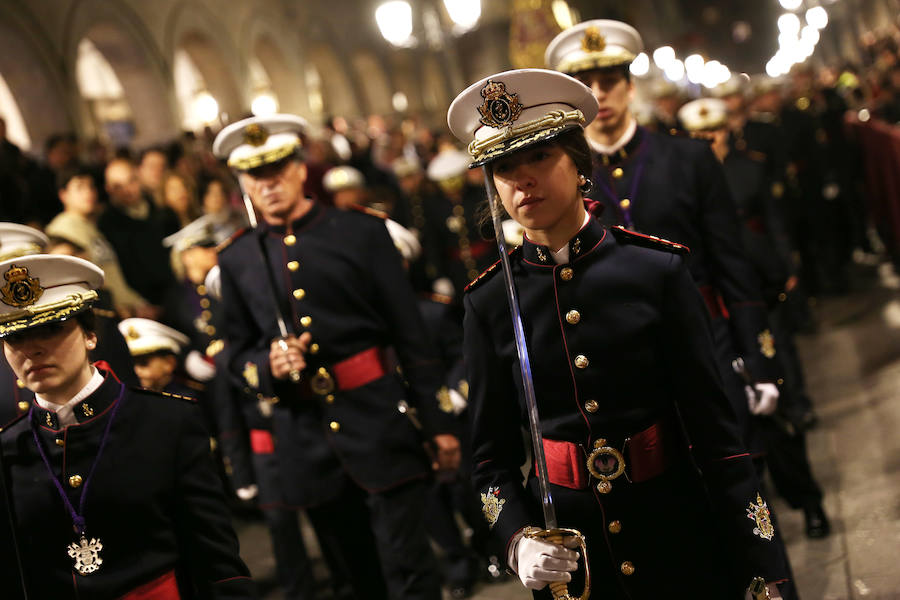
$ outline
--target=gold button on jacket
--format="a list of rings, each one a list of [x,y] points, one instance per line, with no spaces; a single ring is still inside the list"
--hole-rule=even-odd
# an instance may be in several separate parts
[[[584,406],[586,411],[590,413],[595,413],[599,409],[599,405],[597,401],[592,399],[585,402]]]
[[[81,486],[83,481],[83,477],[77,474],[69,477],[68,482],[71,488],[77,488]]]
[[[287,263],[287,268],[291,271],[297,271],[299,267],[299,262],[297,261],[291,261]]]
[[[620,569],[624,575],[629,576],[633,574],[635,570],[634,565],[629,561],[625,561],[621,564]]]
[[[589,361],[587,357],[583,355],[577,355],[574,360],[575,366],[580,369],[585,369],[589,365]]]
[[[330,428],[332,432],[338,432],[340,429],[340,425],[337,421],[332,421],[330,424]]]
[[[624,173],[623,169],[619,167],[616,167],[612,172],[612,176],[617,179],[623,177]]]
[[[622,526],[621,521],[615,520],[609,523],[608,528],[609,532],[613,534],[617,534],[621,532]]]
[[[579,323],[581,316],[578,310],[569,310],[566,315],[566,320],[568,323],[573,325]]]
[[[300,300],[304,298],[306,294],[304,289],[300,288],[297,289],[293,291],[293,295],[296,300]]]
[[[287,246],[291,246],[295,245],[296,241],[296,236],[292,234],[288,234],[290,235],[285,236],[283,240],[284,244]]]
[[[574,274],[574,270],[570,267],[566,267],[560,270],[560,278],[564,281],[569,281],[573,278]]]

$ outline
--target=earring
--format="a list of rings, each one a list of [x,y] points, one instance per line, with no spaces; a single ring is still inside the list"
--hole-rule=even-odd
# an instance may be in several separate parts
[[[579,191],[584,195],[589,194],[593,187],[592,181],[588,178],[583,175],[579,175]]]
[[[95,349],[96,344],[93,342],[89,342],[87,343],[87,347],[90,351],[91,350]]]

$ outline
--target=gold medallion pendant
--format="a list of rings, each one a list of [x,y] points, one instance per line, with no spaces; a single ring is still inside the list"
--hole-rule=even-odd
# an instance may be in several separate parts
[[[606,439],[597,439],[594,444],[594,449],[587,459],[587,468],[591,475],[599,480],[597,487],[598,493],[607,494],[613,489],[611,481],[622,475],[625,470],[625,461],[623,455],[616,449],[605,445]]]
[[[93,538],[88,542],[87,538],[82,534],[79,542],[68,545],[68,555],[73,558],[75,563],[74,568],[80,574],[85,576],[98,571],[104,560],[98,555],[103,548],[103,546],[99,539]]]

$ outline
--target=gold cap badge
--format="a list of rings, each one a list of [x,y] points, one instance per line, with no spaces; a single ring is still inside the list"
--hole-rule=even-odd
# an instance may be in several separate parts
[[[264,145],[270,135],[266,128],[257,123],[252,123],[247,125],[244,131],[244,142],[252,146],[257,147]]]
[[[135,327],[131,326],[127,331],[126,336],[126,340],[135,340],[141,338],[140,334]]]
[[[5,274],[4,272],[4,277],[8,283],[0,290],[0,299],[7,305],[20,308],[34,304],[42,295],[44,290],[40,285],[40,279],[29,277],[27,267],[19,267],[12,264]]]
[[[583,50],[587,52],[602,52],[606,47],[606,40],[597,27],[586,27],[581,44]]]
[[[488,80],[481,92],[481,96],[485,99],[483,104],[477,108],[481,116],[480,121],[484,126],[499,128],[506,126],[517,120],[523,108],[516,93],[507,93],[505,83]]]

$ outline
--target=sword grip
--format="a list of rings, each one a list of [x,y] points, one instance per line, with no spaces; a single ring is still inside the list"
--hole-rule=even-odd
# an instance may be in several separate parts
[[[586,542],[584,537],[578,530],[561,528],[543,530],[532,528],[527,528],[525,533],[527,537],[543,540],[564,547],[566,538],[574,538],[578,540],[578,549],[581,555],[581,559],[584,563],[584,587],[580,596],[573,596],[569,593],[567,582],[551,582],[548,586],[554,600],[588,600],[590,596],[591,584],[589,559],[587,555]]]
[[[554,600],[569,600],[573,597],[569,595],[567,582],[550,582],[549,587]],[[564,536],[560,533],[553,533],[545,538],[547,542],[562,546],[564,542]]]

